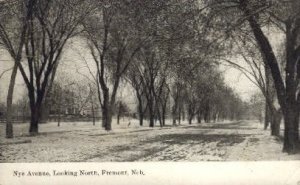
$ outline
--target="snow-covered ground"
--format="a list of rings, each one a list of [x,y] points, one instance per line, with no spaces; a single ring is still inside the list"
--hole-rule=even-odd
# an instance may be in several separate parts
[[[15,139],[5,139],[4,135],[5,129],[3,123],[0,127],[1,131],[0,138],[0,162],[95,162],[118,161],[227,161],[251,161],[274,160],[300,160],[300,154],[294,155],[288,155],[281,152],[282,146],[282,140],[270,136],[269,132],[262,129],[263,125],[253,121],[247,121],[216,123],[206,123],[189,125],[185,123],[178,126],[171,126],[170,121],[166,127],[161,128],[158,126],[154,128],[149,128],[146,121],[145,126],[140,127],[137,120],[126,119],[122,119],[119,126],[114,119],[113,123],[113,131],[108,132],[102,129],[98,121],[94,127],[91,122],[63,122],[59,128],[55,122],[40,125],[40,135],[32,137],[28,135],[28,128],[29,124],[15,124],[14,129]]]

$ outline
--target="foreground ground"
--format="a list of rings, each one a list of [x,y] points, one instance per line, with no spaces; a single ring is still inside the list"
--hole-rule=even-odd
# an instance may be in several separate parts
[[[300,160],[300,154],[294,155],[288,155],[281,152],[282,144],[280,139],[269,136],[269,131],[264,131],[261,124],[253,121],[245,121],[189,125],[185,124],[176,127],[172,126],[149,128],[147,126],[141,127],[137,126],[137,121],[124,119],[120,125],[114,125],[114,130],[109,132],[104,131],[100,126],[99,123],[94,126],[90,123],[79,122],[71,123],[61,123],[61,127],[57,127],[55,123],[40,124],[40,134],[34,137],[28,136],[28,124],[17,124],[14,126],[15,132],[15,139],[5,139],[4,134],[5,128],[3,124],[0,127],[1,131],[0,138],[0,162],[104,162],[113,161],[117,162],[122,161],[237,161],[288,160]]]

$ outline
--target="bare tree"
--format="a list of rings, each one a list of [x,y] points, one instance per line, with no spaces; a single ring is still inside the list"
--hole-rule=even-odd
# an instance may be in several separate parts
[[[24,64],[20,63],[18,66],[27,88],[30,102],[31,115],[31,119],[29,132],[34,135],[38,133],[38,126],[41,116],[42,105],[48,90],[50,88],[55,76],[57,67],[65,45],[70,38],[78,34],[78,26],[90,11],[86,2],[81,0],[75,1],[70,1],[67,0],[63,1],[37,1],[34,7],[34,11],[29,17],[27,35],[25,41],[25,50],[28,69],[27,73]]]
[[[235,1],[231,0],[229,1],[207,1],[214,15],[216,15],[220,18],[219,23],[221,22],[223,26],[226,25],[226,36],[231,35],[236,28],[249,28],[250,31],[243,30],[246,34],[250,34],[255,40],[264,59],[263,61],[265,65],[269,67],[274,83],[278,100],[284,119],[284,139],[283,152],[294,153],[296,152],[299,139],[299,109],[300,101],[298,88],[299,80],[299,52],[300,48],[299,37],[300,23],[299,8],[299,1],[294,0],[288,1],[270,1],[266,0],[262,1],[254,0],[245,0]],[[281,64],[270,41],[270,39],[264,29],[265,28],[274,28],[282,32],[285,36],[285,49],[286,57],[284,62],[285,64],[285,72],[281,73],[280,68]],[[210,22],[216,20],[211,15]]]
[[[139,12],[145,10],[138,7],[143,6],[139,4],[134,4],[134,2],[128,3],[117,1],[111,1],[107,3],[97,3],[97,13],[91,16],[89,20],[85,22],[84,26],[85,28],[85,38],[87,39],[89,47],[97,68],[97,72],[96,76],[99,98],[102,109],[102,123],[106,130],[111,130],[111,122],[115,107],[116,96],[120,81],[133,59],[135,55],[141,47],[152,35],[151,31],[144,34],[145,30],[141,30],[141,26],[143,17],[143,14],[136,15],[135,11]],[[132,29],[134,26],[136,29]]]
[[[266,104],[265,109],[265,122],[264,129],[267,129],[269,122],[271,122],[271,135],[279,136],[280,127],[280,123],[282,115],[281,110],[276,107],[276,92],[269,68],[263,61],[264,59],[257,48],[258,47],[253,39],[249,38],[248,42],[240,42],[235,39],[234,40],[236,47],[234,52],[234,56],[239,57],[244,61],[244,64],[240,64],[236,62],[234,62],[229,59],[220,58],[221,60],[226,62],[230,65],[242,72],[250,81],[258,87],[264,96]],[[240,35],[240,39],[246,39],[241,36]]]
[[[7,101],[7,105],[6,120],[7,118],[6,127],[6,138],[13,138],[12,113],[12,105],[14,89],[18,66],[21,66],[22,53],[26,38],[26,34],[28,30],[28,22],[33,13],[33,8],[35,4],[35,0],[27,0],[25,1],[17,1],[13,2],[9,1],[1,1],[0,6],[1,11],[0,30],[0,38],[1,40],[0,45],[4,47],[8,52],[14,61],[14,66],[12,71],[8,90]]]
[[[137,109],[138,113],[139,121],[140,126],[143,126],[143,122],[145,117],[145,113],[147,109],[147,103],[145,95],[145,87],[144,87],[142,82],[143,78],[143,74],[142,74],[138,71],[140,70],[139,66],[137,62],[133,62],[129,67],[129,68],[125,77],[125,78],[129,83],[132,87],[134,89],[137,100]]]

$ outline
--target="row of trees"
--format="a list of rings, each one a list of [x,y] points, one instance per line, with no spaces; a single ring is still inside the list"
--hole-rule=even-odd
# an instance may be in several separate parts
[[[126,75],[126,79],[134,89],[138,105],[138,112],[140,120],[140,125],[143,125],[143,119],[147,113],[150,121],[150,126],[152,126],[156,117],[159,121],[161,126],[165,126],[166,111],[171,111],[174,125],[177,121],[180,123],[182,115],[186,113],[190,124],[195,117],[200,124],[203,119],[207,122],[214,121],[218,119],[242,119],[243,103],[233,90],[224,84],[224,80],[214,63],[210,61],[204,62],[197,58],[177,58],[176,65],[161,65],[161,60],[153,58],[156,56],[150,53],[150,58],[140,59],[138,65],[133,65]],[[171,104],[171,110],[168,110],[169,104]]]
[[[195,44],[202,48],[207,47],[202,44],[197,44],[196,40],[200,42],[204,38],[197,39],[200,35],[196,18],[198,13],[196,3],[184,3],[172,1],[161,2],[147,1],[142,4],[135,2],[111,1],[107,2],[97,1],[91,3],[80,1],[67,1],[61,2],[47,1],[14,1],[14,3],[4,1],[1,8],[8,8],[9,11],[3,11],[2,19],[9,17],[2,25],[1,29],[3,45],[13,57],[15,53],[14,46],[19,43],[20,55],[16,58],[15,63],[22,75],[28,91],[31,114],[30,134],[38,133],[38,123],[41,117],[43,104],[47,104],[46,97],[52,94],[47,94],[49,90],[59,91],[59,86],[53,84],[63,48],[69,39],[78,36],[86,40],[97,69],[92,76],[96,85],[103,116],[102,124],[107,130],[111,130],[111,118],[114,112],[117,92],[122,77],[127,78],[136,90],[138,99],[142,101],[138,91],[143,91],[144,96],[147,100],[147,107],[150,117],[150,126],[154,125],[154,115],[158,116],[162,125],[164,124],[166,108],[170,91],[169,82],[176,74],[167,73],[175,68],[179,61],[182,68],[186,68],[191,64],[196,63],[195,69],[185,69],[186,73],[197,73],[198,60],[202,60],[204,53],[199,52],[190,45]],[[186,101],[193,102],[188,105],[190,121],[195,114],[194,95],[198,89],[206,86],[194,88],[198,75],[193,78],[187,89],[192,89],[191,97]],[[10,106],[7,106],[7,117],[8,123],[7,134],[12,133],[10,121]],[[62,92],[57,92],[58,103],[59,110],[63,103],[60,99]],[[144,109],[139,102],[139,111],[142,123]],[[14,27],[17,33],[11,33],[9,28]],[[179,104],[176,99],[174,109],[178,109]],[[13,83],[8,94],[12,96]],[[6,105],[11,105],[12,97],[10,98]],[[22,60],[22,51],[25,47],[24,56]],[[15,70],[11,77],[17,76]],[[142,79],[137,79],[139,75]],[[14,82],[13,77],[10,82]]]
[[[143,124],[144,113],[148,111],[150,126],[154,126],[154,119],[159,119],[161,125],[164,125],[167,104],[172,102],[172,113],[175,124],[184,106],[190,121],[196,116],[200,121],[202,117],[207,121],[219,118],[241,118],[243,103],[231,89],[225,85],[218,68],[218,62],[226,61],[238,68],[258,85],[266,99],[266,108],[274,136],[279,134],[279,112],[282,112],[285,124],[284,143],[284,151],[291,153],[296,151],[296,147],[299,140],[299,110],[300,106],[299,83],[299,33],[300,25],[299,4],[297,0],[282,1],[278,0],[230,0],[226,1],[212,0],[201,1],[151,0],[140,1],[126,0],[97,1],[93,0],[48,0],[16,0],[12,1],[1,1],[0,30],[1,45],[7,50],[14,62],[7,100],[7,136],[12,137],[11,111],[15,76],[19,70],[27,87],[31,114],[30,133],[37,134],[43,107],[53,85],[62,54],[67,42],[75,37],[86,42],[96,70],[90,69],[89,85],[97,95],[102,112],[102,126],[107,130],[111,130],[112,117],[116,109],[118,89],[124,78],[134,88],[137,99],[140,124]],[[281,55],[277,55],[265,28],[283,32],[285,36],[285,49]],[[248,65],[248,69],[230,60],[234,57],[241,57]],[[276,94],[280,109],[276,107]],[[280,69],[283,64],[285,72]]]
[[[228,45],[235,47],[237,42],[243,51],[242,55],[245,60],[250,66],[250,71],[246,71],[245,68],[240,69],[246,74],[250,74],[255,77],[254,83],[258,84],[266,99],[266,109],[268,114],[267,119],[271,119],[272,135],[279,135],[280,111],[284,120],[284,144],[283,151],[290,153],[296,152],[299,141],[299,111],[300,113],[299,74],[300,43],[299,40],[300,30],[299,1],[295,0],[282,1],[278,0],[231,0],[225,1],[211,0],[204,3],[209,7],[208,16],[209,17],[208,24],[212,25],[222,36],[222,38],[226,38]],[[283,35],[283,46],[277,53],[278,46],[272,41],[280,35]],[[264,73],[261,73],[259,64],[260,60],[262,64]],[[280,109],[273,105],[277,98]],[[272,35],[268,33],[277,33]],[[275,93],[277,97],[275,100]]]
[[[165,125],[166,112],[170,94],[180,94],[187,97],[181,100],[178,97],[173,100],[175,105],[173,109],[174,118],[180,108],[186,105],[190,124],[197,112],[200,121],[201,114],[205,113],[205,117],[207,121],[214,117],[215,121],[218,113],[222,110],[213,110],[210,106],[218,103],[224,105],[224,110],[227,102],[222,102],[215,99],[222,95],[217,93],[227,88],[223,93],[230,97],[227,101],[239,99],[222,83],[223,81],[216,70],[217,67],[213,59],[205,61],[207,57],[213,55],[212,48],[218,50],[222,49],[214,45],[207,39],[203,37],[203,31],[199,25],[199,15],[198,2],[157,1],[146,1],[142,4],[135,2],[120,2],[110,2],[109,5],[99,6],[98,12],[102,12],[102,15],[95,14],[85,25],[86,33],[82,36],[87,39],[88,45],[97,69],[92,75],[98,90],[99,97],[99,101],[101,105],[103,118],[102,123],[106,130],[111,130],[111,118],[114,113],[116,97],[121,79],[125,79],[133,86],[138,102],[138,110],[141,126],[143,121],[146,112],[149,117],[150,127],[154,127],[154,120],[158,119],[161,126]],[[178,83],[183,83],[181,89],[182,93],[171,90],[172,85]],[[232,112],[231,118],[236,118],[236,111],[226,109],[223,113],[223,118],[228,118],[228,112]],[[122,24],[122,30],[116,28],[116,26],[120,27]],[[209,80],[212,84],[206,84]],[[219,85],[212,87],[214,83]],[[212,100],[210,102],[209,97],[210,95]],[[205,104],[207,108],[203,108]],[[200,52],[201,49],[205,50]]]

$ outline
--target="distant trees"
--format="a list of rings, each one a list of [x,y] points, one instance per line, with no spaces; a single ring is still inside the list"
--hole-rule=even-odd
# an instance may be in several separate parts
[[[129,111],[129,109],[127,105],[125,105],[127,104],[123,102],[119,100],[119,101],[116,102],[116,106],[114,106],[118,109],[116,109],[117,111],[117,124],[120,124],[120,118],[123,116],[128,115]]]
[[[181,56],[175,59],[171,54],[173,60],[167,63],[168,57],[161,59],[162,55],[158,54],[166,50],[161,49],[157,50],[153,49],[149,51],[143,48],[137,53],[137,62],[132,64],[128,73],[129,80],[135,89],[139,102],[144,102],[139,104],[140,115],[144,116],[144,112],[146,109],[149,117],[149,123],[150,127],[154,126],[154,120],[159,119],[161,127],[164,125],[166,105],[168,101],[172,106],[171,110],[173,119],[173,124],[176,125],[176,120],[181,121],[181,114],[187,114],[189,124],[191,124],[194,118],[197,117],[199,124],[203,118],[207,122],[225,119],[243,119],[243,114],[244,102],[234,93],[232,89],[226,86],[220,72],[218,70],[218,64],[214,61],[204,61],[205,58],[201,58],[202,53],[192,52],[188,50],[186,44],[185,53],[181,49]],[[173,102],[169,101],[171,95]],[[166,94],[162,93],[164,88]]]
[[[69,87],[72,85],[76,85],[72,82],[69,82],[62,78],[61,78],[59,82],[55,81],[53,82],[51,90],[47,93],[47,95],[44,106],[43,111],[49,111],[45,114],[49,116],[49,114],[56,115],[57,121],[57,126],[60,126],[61,119],[64,115],[67,109],[74,108],[75,106],[75,92]],[[44,109],[49,109],[47,110]]]
[[[243,109],[244,104],[242,100],[237,96],[231,88],[225,85],[224,80],[220,76],[220,72],[213,67],[206,64],[206,67],[200,65],[199,73],[194,76],[190,73],[189,77],[185,77],[187,84],[185,91],[185,99],[188,116],[188,120],[189,124],[192,124],[192,121],[196,116],[198,123],[201,123],[202,118],[206,122],[216,121],[225,119],[232,120],[236,120],[243,119]],[[226,97],[226,99],[223,98]]]
[[[28,98],[26,94],[21,94],[21,95],[20,99],[16,100],[12,103],[11,120],[12,124],[14,122],[20,122],[24,123],[28,122],[28,121],[30,117],[30,113],[28,101]],[[4,103],[0,103],[0,120],[2,121],[6,120],[7,109],[7,105]]]
[[[265,110],[265,103],[264,96],[260,93],[256,93],[252,95],[251,94],[249,105],[248,104],[249,112],[249,116],[254,116],[249,118],[251,119],[257,119],[261,122],[263,122],[263,113]]]
[[[47,112],[45,114],[48,119],[50,115],[52,119],[55,118],[59,127],[61,121],[66,120],[66,116],[71,116],[71,120],[74,119],[79,119],[85,117],[92,118],[93,124],[94,126],[96,119],[98,106],[97,99],[97,95],[94,86],[84,80],[80,79],[74,79],[70,78],[65,74],[61,73],[58,75],[58,79],[53,82],[51,90],[48,93],[45,102],[43,110]]]

